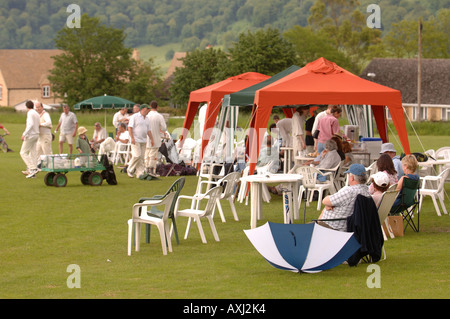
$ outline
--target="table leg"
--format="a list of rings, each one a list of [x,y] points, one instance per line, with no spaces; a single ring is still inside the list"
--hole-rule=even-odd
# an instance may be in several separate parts
[[[293,184],[292,182],[292,190],[293,190],[292,194],[293,198],[292,197],[293,203],[293,209],[294,219],[299,219],[299,212],[300,206],[298,197],[299,195],[299,184],[298,182],[294,182]]]
[[[251,229],[256,228],[257,223],[257,219],[260,218],[261,214],[262,205],[261,194],[261,187],[260,183],[251,182],[250,184],[251,198],[251,214],[250,225]]]
[[[292,207],[293,209],[292,200],[293,202],[292,184],[290,183],[282,183],[283,195],[283,207],[284,223],[287,224],[292,224],[293,222],[293,218]]]

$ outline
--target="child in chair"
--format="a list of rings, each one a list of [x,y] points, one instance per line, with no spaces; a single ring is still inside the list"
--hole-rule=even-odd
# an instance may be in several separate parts
[[[397,185],[396,189],[400,191],[398,196],[396,200],[393,205],[393,207],[394,207],[400,204],[401,197],[403,185],[403,182],[405,178],[409,178],[414,180],[418,180],[419,176],[416,172],[418,167],[418,163],[416,157],[413,155],[406,155],[401,161],[402,167],[404,174],[400,179]]]

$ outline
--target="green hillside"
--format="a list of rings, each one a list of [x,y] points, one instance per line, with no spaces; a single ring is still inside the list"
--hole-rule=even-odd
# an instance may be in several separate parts
[[[269,26],[285,31],[296,25],[304,26],[308,24],[309,10],[316,0],[172,0],[168,1],[152,0],[117,0],[113,1],[99,0],[79,0],[75,3],[79,6],[81,14],[86,13],[91,16],[97,16],[106,24],[119,28],[123,28],[127,36],[125,44],[130,47],[139,47],[147,45],[162,46],[172,43],[182,43],[183,50],[190,49],[192,45],[201,47],[206,44],[219,45],[226,47],[236,40],[239,33]],[[73,11],[67,12],[69,2],[62,0],[0,0],[0,49],[43,49],[54,48],[53,40],[57,31],[64,28]],[[417,0],[360,0],[360,11],[368,17],[367,8],[368,4],[375,3],[380,5],[383,35],[390,29],[391,25],[404,19],[428,18],[436,13],[440,8],[450,8],[450,0],[421,1]],[[332,0],[321,0],[328,2]]]

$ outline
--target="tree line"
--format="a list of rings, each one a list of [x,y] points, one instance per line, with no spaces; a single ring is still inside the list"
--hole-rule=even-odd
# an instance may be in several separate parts
[[[183,43],[185,52],[194,48],[193,43],[198,47],[205,47],[205,44],[216,45],[228,48],[237,40],[240,33],[269,27],[278,29],[284,32],[296,26],[306,27],[309,23],[310,11],[317,1],[313,0],[168,0],[117,0],[113,1],[101,0],[76,0],[82,12],[99,18],[101,23],[124,30],[126,47],[135,47],[150,44],[158,46],[169,43]],[[64,27],[69,14],[67,10],[68,2],[63,0],[0,0],[0,49],[50,49],[55,48],[54,38],[57,32]],[[450,8],[450,0],[432,0],[428,1],[410,0],[362,0],[360,1],[331,1],[336,2],[355,2],[359,11],[363,13],[369,4],[375,2],[380,5],[382,12],[382,35],[387,34],[393,24],[403,20],[417,20],[420,16],[426,20],[436,15],[440,8]],[[330,1],[322,1],[328,5]]]

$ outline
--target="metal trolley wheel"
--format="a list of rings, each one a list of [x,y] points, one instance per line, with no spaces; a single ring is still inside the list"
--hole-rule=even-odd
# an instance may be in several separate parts
[[[93,173],[90,171],[85,171],[83,172],[82,173],[80,179],[82,184],[85,185],[89,185],[89,176]]]
[[[103,178],[101,174],[97,172],[92,172],[94,173],[90,174],[88,179],[91,186],[100,186],[102,184],[103,180]]]
[[[65,174],[57,173],[53,178],[53,185],[57,187],[65,187],[67,184],[67,178]]]
[[[53,186],[53,179],[55,175],[55,173],[54,172],[50,172],[46,174],[44,178],[45,185],[49,186]]]

